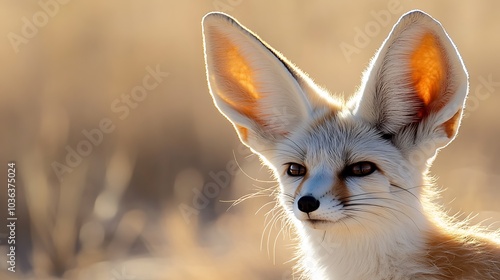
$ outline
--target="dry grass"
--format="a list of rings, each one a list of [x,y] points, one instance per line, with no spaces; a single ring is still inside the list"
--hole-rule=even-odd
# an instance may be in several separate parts
[[[495,161],[500,154],[498,111],[500,84],[488,88],[481,85],[484,80],[500,81],[499,3],[495,1],[442,1],[434,3],[418,3],[414,1],[371,1],[364,6],[330,1],[307,2],[291,1],[206,1],[201,3],[188,1],[90,1],[73,1],[61,6],[55,15],[15,52],[8,38],[10,31],[20,35],[24,17],[30,18],[41,9],[38,2],[2,2],[0,33],[6,35],[0,43],[0,122],[3,128],[0,155],[4,163],[15,159],[18,168],[17,211],[17,273],[6,272],[6,246],[1,246],[0,279],[291,279],[293,243],[288,234],[280,235],[280,223],[269,219],[270,226],[266,228],[265,213],[273,208],[271,196],[253,198],[227,210],[232,201],[261,188],[272,188],[273,184],[250,179],[241,171],[236,173],[229,186],[215,192],[203,209],[186,220],[178,206],[193,206],[193,197],[216,180],[209,174],[225,172],[235,159],[250,177],[269,181],[268,171],[261,168],[257,159],[241,148],[231,127],[212,105],[205,82],[200,25],[201,17],[219,3],[234,3],[229,12],[314,77],[318,83],[335,92],[350,94],[358,86],[360,74],[400,13],[419,7],[440,20],[459,48],[469,70],[473,103],[469,103],[468,115],[455,142],[441,153],[433,169],[433,174],[439,174],[438,184],[447,188],[443,200],[451,212],[479,213],[477,220],[488,218],[499,221],[499,168]],[[401,9],[348,63],[338,46],[342,42],[353,43],[356,27],[362,28],[374,18],[369,12],[387,9],[388,2],[400,3]],[[51,165],[55,162],[66,163],[67,147],[74,149],[86,138],[81,131],[96,129],[104,118],[110,119],[116,129],[103,135],[103,141],[59,180]],[[169,75],[126,115],[113,109],[113,102],[142,84],[148,68],[158,67]],[[1,206],[6,200],[6,190],[0,196]],[[6,213],[2,208],[0,217],[4,222]],[[1,173],[2,182],[6,177],[6,171]]]

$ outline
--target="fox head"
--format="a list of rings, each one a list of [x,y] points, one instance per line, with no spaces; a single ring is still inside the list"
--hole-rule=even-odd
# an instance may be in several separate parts
[[[359,90],[349,102],[344,103],[317,86],[308,76],[248,29],[223,13],[210,13],[203,18],[203,34],[208,84],[215,104],[219,110],[233,125],[241,140],[271,168],[280,184],[280,201],[300,229],[334,231],[337,237],[384,233],[399,227],[414,228],[420,226],[419,219],[424,216],[429,183],[425,175],[438,150],[451,142],[457,134],[468,89],[468,76],[463,63],[453,43],[439,23],[423,12],[412,11],[401,18],[374,57],[365,73]]]

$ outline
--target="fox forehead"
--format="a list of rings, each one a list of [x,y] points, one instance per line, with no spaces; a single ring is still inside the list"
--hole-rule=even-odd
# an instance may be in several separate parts
[[[346,109],[338,112],[330,111],[319,116],[313,119],[307,126],[286,138],[281,142],[278,151],[287,151],[280,160],[284,163],[289,162],[300,161],[310,168],[322,165],[329,166],[328,168],[340,171],[346,166],[361,161],[369,161],[382,165],[391,158],[398,158],[401,154],[397,148],[392,144],[390,140],[384,139],[382,132],[367,122],[355,115],[354,116],[350,110]]]

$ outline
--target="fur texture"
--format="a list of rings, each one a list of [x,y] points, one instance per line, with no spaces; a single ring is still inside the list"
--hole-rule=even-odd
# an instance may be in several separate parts
[[[427,172],[438,150],[450,143],[457,134],[468,89],[468,76],[457,50],[440,23],[421,11],[412,11],[401,18],[374,57],[364,76],[359,92],[347,103],[337,100],[314,84],[310,78],[249,30],[227,15],[220,13],[210,13],[203,18],[203,31],[208,82],[215,105],[234,126],[241,140],[273,170],[280,185],[280,201],[301,239],[301,264],[306,275],[314,279],[500,279],[500,243],[497,235],[463,225],[446,216],[433,201],[436,195]]]

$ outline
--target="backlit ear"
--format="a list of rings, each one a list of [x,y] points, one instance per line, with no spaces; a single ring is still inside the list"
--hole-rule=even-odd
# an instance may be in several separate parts
[[[312,113],[313,109],[310,101],[298,81],[302,74],[290,64],[281,55],[266,44],[250,31],[228,16],[221,13],[210,13],[203,18],[203,30],[207,76],[211,93],[217,107],[234,125],[242,141],[258,151],[260,146],[269,145],[282,138],[295,129]]]
[[[468,91],[468,78],[465,68],[457,50],[439,22],[422,12],[418,11],[412,11],[401,18],[385,41],[373,60],[369,68],[365,74],[364,85],[361,89],[362,96],[355,113],[381,130],[383,134],[392,135],[394,140],[403,148],[410,148],[415,145],[420,145],[432,141],[435,150],[445,145],[451,141],[457,133],[461,118],[465,99]]]

